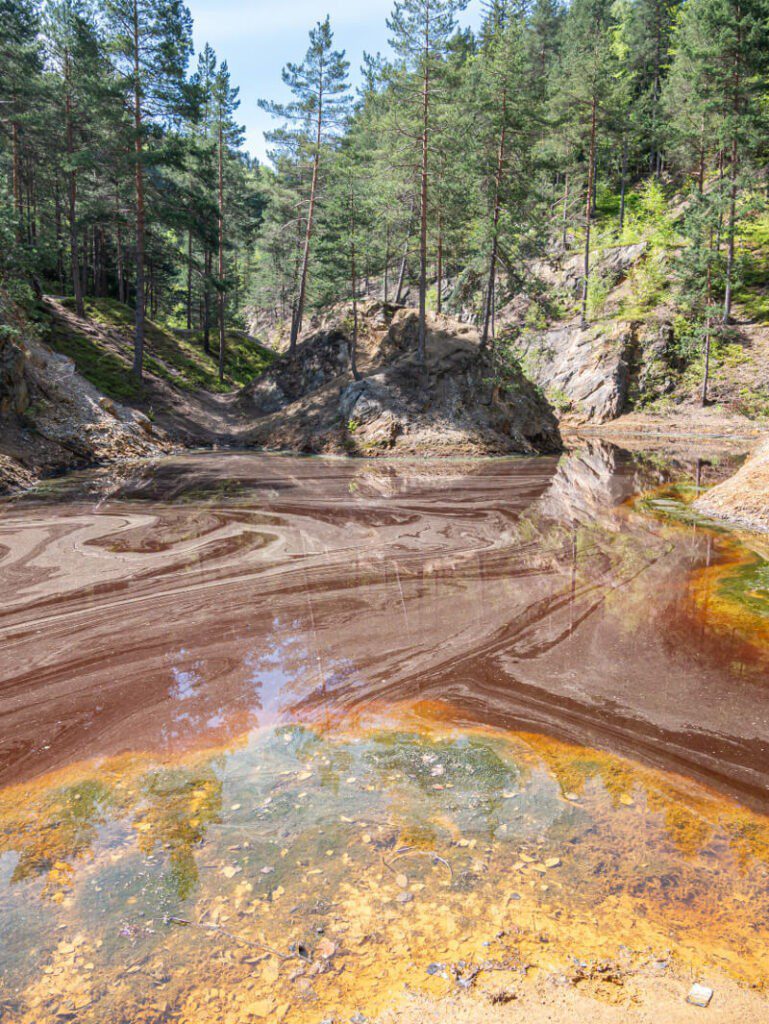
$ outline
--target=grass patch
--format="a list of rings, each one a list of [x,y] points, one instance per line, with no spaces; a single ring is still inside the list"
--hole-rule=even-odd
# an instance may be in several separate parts
[[[228,331],[226,338],[226,365],[225,380],[220,382],[218,376],[218,354],[213,350],[210,355],[203,351],[203,332],[181,335],[148,319],[145,323],[145,365],[149,372],[181,389],[225,392],[244,385],[266,369],[274,359],[274,353],[239,332]],[[112,340],[119,352],[112,350],[95,338],[73,337],[59,324],[53,326],[51,334],[52,347],[72,357],[81,373],[104,392],[115,398],[134,398],[140,391],[129,375],[133,354],[134,311],[114,299],[86,299],[85,310],[87,317],[103,328],[119,332]],[[72,308],[74,300],[65,300],[65,304]],[[212,350],[216,343],[212,332]]]
[[[769,246],[769,211],[741,224],[737,237],[740,278],[738,287],[735,291],[735,299],[749,318],[759,323],[769,323]]]
[[[72,334],[60,323],[54,321],[45,339],[54,350],[73,359],[80,374],[101,391],[111,398],[119,400],[129,400],[139,398],[140,388],[131,374],[129,365],[120,357],[93,338]]]

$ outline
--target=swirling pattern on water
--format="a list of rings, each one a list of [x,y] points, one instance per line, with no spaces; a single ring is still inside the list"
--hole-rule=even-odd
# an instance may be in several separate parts
[[[595,445],[566,457],[486,461],[369,463],[226,453],[181,456],[129,473],[118,484],[98,474],[84,474],[45,495],[5,506],[0,520],[0,578],[5,596],[0,618],[0,781],[15,781],[76,760],[129,750],[181,749],[220,740],[257,724],[324,721],[419,699],[442,702],[450,719],[522,728],[625,753],[705,779],[758,805],[766,805],[769,777],[769,706],[766,650],[711,624],[686,583],[697,570],[726,558],[709,530],[683,529],[634,512],[626,499],[667,479],[665,471],[634,463],[608,447]]]

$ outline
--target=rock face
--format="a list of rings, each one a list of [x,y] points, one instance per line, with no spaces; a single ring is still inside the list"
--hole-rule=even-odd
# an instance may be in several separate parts
[[[584,265],[582,253],[567,255],[555,255],[546,260],[535,260],[530,265],[530,271],[545,287],[562,290],[577,295],[581,293],[584,273]],[[601,252],[591,255],[591,274],[600,279],[609,287],[613,287],[626,276],[631,267],[644,255],[647,247],[645,241],[629,245],[606,247]]]
[[[317,390],[347,371],[350,360],[350,344],[344,332],[336,327],[320,330],[301,344],[297,360],[291,360],[285,355],[251,384],[246,386],[244,392],[262,414],[278,411],[301,397]]]
[[[33,337],[21,343],[5,339],[0,350],[0,494],[29,485],[37,475],[47,474],[89,463],[146,456],[171,449],[167,439],[154,428],[148,417],[104,396],[77,372],[71,359],[56,353]]]
[[[683,366],[675,350],[673,326],[668,311],[661,308],[636,321],[622,315],[623,301],[626,297],[628,272],[646,253],[646,243],[606,248],[593,256],[591,273],[609,289],[601,317],[583,327],[579,316],[538,327],[530,326],[533,294],[520,293],[500,312],[499,321],[527,375],[543,389],[560,414],[575,423],[603,423],[615,419],[630,408],[673,392]],[[583,267],[580,255],[556,256],[532,263],[529,268],[548,297],[570,295],[569,306],[581,292]]]
[[[22,349],[8,338],[0,335],[0,418],[5,419],[13,415],[22,415],[25,411],[29,404],[29,395],[25,375],[25,358]]]
[[[705,493],[694,503],[694,507],[703,514],[728,521],[756,530],[769,531],[769,441],[764,441],[733,476]]]
[[[432,318],[426,344],[425,366],[420,368],[416,356],[418,317],[412,310],[397,313],[381,346],[385,364],[379,371],[342,389],[339,410],[358,449],[394,449],[404,452],[450,453],[459,451],[493,453],[553,451],[561,447],[556,420],[548,405],[522,373],[516,372],[496,384],[490,357],[481,351],[476,330],[444,318]]]
[[[577,319],[566,324],[558,324],[540,333],[524,332],[514,344],[514,351],[521,361],[525,373],[544,390],[562,413],[569,413],[576,419],[601,423],[619,416],[628,400],[635,345],[633,324],[622,322],[611,324],[608,330],[600,326],[582,327]]]
[[[577,423],[591,422],[601,424],[616,418],[632,407],[673,392],[683,364],[675,349],[673,326],[662,310],[658,315],[651,316],[644,322],[617,319],[599,322],[583,327],[578,319],[555,324],[540,331],[524,330],[512,343],[513,352],[517,355],[527,376],[543,389],[560,414]]]

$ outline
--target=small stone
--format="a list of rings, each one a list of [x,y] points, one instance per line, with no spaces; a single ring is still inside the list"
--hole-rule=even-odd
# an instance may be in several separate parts
[[[398,902],[404,904],[411,902],[413,899],[413,894],[407,891],[402,891],[395,897]]]
[[[427,969],[427,973],[432,976],[441,974],[444,968],[443,964],[433,962],[428,965]]]
[[[698,1007],[707,1008],[713,996],[713,990],[705,986],[695,983],[691,988],[687,997],[687,1002]]]
[[[560,866],[561,862],[560,857],[553,857],[545,860],[544,863],[547,869],[551,869]]]
[[[401,889],[406,889],[408,886],[408,879],[407,875],[401,873],[396,876],[396,881],[398,885]]]
[[[325,937],[317,944],[315,952],[319,958],[326,960],[331,958],[335,955],[337,948],[336,944],[331,940]]]

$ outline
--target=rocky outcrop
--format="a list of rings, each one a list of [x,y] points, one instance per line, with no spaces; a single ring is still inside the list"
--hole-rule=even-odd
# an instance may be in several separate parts
[[[527,376],[542,388],[559,411],[581,421],[605,422],[621,415],[628,398],[635,344],[633,324],[622,322],[582,327],[578,319],[564,324],[557,324],[540,332],[524,331],[513,344],[513,350],[519,359]]]
[[[554,254],[547,259],[533,261],[529,266],[530,272],[545,288],[567,292],[576,295],[581,293],[584,277],[584,258],[581,252],[569,255]],[[607,247],[599,252],[591,254],[591,276],[598,278],[609,287],[614,287],[626,276],[631,268],[646,252],[647,246],[645,241],[628,245]]]
[[[20,416],[25,412],[29,404],[29,391],[27,385],[25,373],[25,358],[24,353],[20,346],[12,341],[10,336],[3,336],[0,331],[0,419],[6,419],[12,416]]]
[[[328,329],[322,329],[306,338],[297,348],[296,358],[292,359],[285,355],[279,359],[264,373],[244,389],[243,394],[260,415],[272,413],[284,408],[301,397],[318,390],[332,380],[347,372],[350,361],[350,343],[344,332],[336,326]]]
[[[0,495],[5,495],[26,489],[34,484],[36,476],[15,459],[7,455],[0,453]]]
[[[449,453],[454,452],[495,453],[553,451],[561,448],[556,420],[547,403],[520,371],[512,370],[497,378],[489,355],[481,350],[477,332],[466,325],[441,317],[430,318],[424,367],[418,364],[416,356],[418,320],[416,312],[405,310],[396,314],[382,345],[383,368],[364,379],[348,384],[342,391],[338,407],[357,450],[385,449],[409,452]]]
[[[764,441],[733,476],[708,491],[696,500],[694,507],[700,513],[760,531],[769,531],[769,441]]]
[[[344,310],[298,346],[295,360],[283,357],[243,392],[239,408],[248,410],[252,426],[242,442],[278,449],[374,455],[390,452],[431,455],[524,453],[559,450],[560,440],[556,419],[546,400],[516,366],[501,374],[493,367],[490,354],[482,349],[476,329],[443,316],[430,316],[424,366],[417,359],[418,315],[413,311],[372,302],[360,309],[358,354],[361,380],[353,380],[349,365],[350,345],[347,333],[349,317]]]
[[[83,465],[145,456],[168,450],[172,447],[163,433],[158,431],[146,415],[107,398],[76,371],[74,362],[31,336],[21,341],[5,340],[0,349],[0,491],[6,492],[28,486],[36,477]]]

